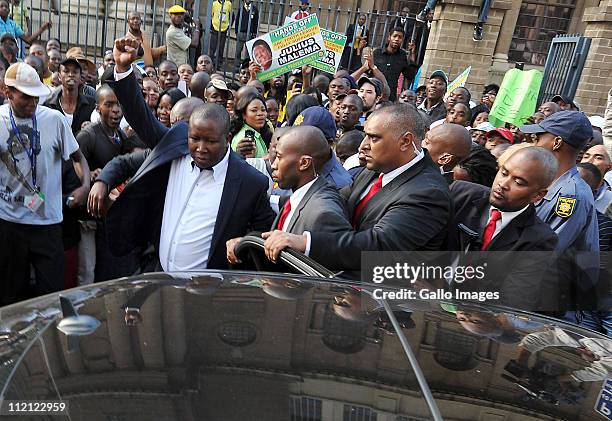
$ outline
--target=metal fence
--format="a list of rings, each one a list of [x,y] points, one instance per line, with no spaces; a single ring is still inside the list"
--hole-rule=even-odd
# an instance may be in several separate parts
[[[575,35],[559,35],[553,39],[545,65],[543,78],[539,95],[538,105],[551,100],[554,95],[560,94],[573,99],[578,85],[591,43],[591,39]]]
[[[63,52],[72,46],[81,46],[86,55],[100,61],[105,50],[112,48],[113,41],[127,32],[127,24],[128,12],[139,11],[142,16],[143,29],[151,38],[153,46],[163,45],[165,41],[165,33],[170,23],[166,10],[177,2],[172,0],[71,0],[64,2],[60,0],[22,0],[20,8],[29,9],[30,23],[30,32],[34,32],[45,22],[51,22],[52,26],[41,39],[57,38],[62,42]],[[311,4],[308,12],[317,14],[322,27],[335,32],[345,33],[349,25],[355,23],[360,14],[366,15],[366,24],[369,30],[368,47],[383,47],[388,34],[399,16],[398,12],[372,10],[368,11],[345,9],[331,5]],[[259,10],[257,35],[261,35],[283,25],[285,18],[298,9],[299,1],[256,0],[252,2]],[[197,15],[205,28],[198,52],[207,53],[210,36],[212,0],[202,1],[196,0],[195,5],[202,12]],[[244,5],[244,0],[232,0],[232,22],[227,33],[228,37],[222,57],[232,60],[235,56],[236,41],[235,20],[239,18],[236,12]],[[414,29],[408,33],[406,38],[416,38],[417,49],[424,51],[426,37],[420,36],[427,26],[415,23],[415,14],[408,15],[409,23],[405,26]],[[60,3],[56,14],[53,10],[52,3]],[[193,1],[184,1],[183,4],[188,10]]]

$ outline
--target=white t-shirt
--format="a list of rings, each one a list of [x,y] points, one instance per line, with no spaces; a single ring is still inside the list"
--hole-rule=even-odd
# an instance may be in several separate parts
[[[43,106],[37,106],[36,113],[37,130],[40,134],[40,148],[35,149],[36,161],[36,183],[45,197],[44,204],[34,213],[24,205],[24,198],[32,194],[27,186],[33,184],[32,167],[27,151],[30,151],[33,128],[32,119],[14,118],[24,146],[20,142],[14,132],[9,115],[10,104],[0,106],[0,219],[20,224],[49,225],[62,222],[62,160],[67,160],[79,147],[63,115],[59,112]],[[16,171],[14,157],[16,161]]]
[[[167,55],[167,59],[174,62],[178,67],[182,64],[188,63],[188,55],[189,47],[191,44],[191,38],[186,35],[183,30],[171,25],[168,29],[166,35]]]

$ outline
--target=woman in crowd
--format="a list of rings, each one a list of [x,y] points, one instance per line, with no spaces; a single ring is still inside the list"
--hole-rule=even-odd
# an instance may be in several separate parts
[[[472,111],[472,118],[470,126],[470,127],[474,128],[479,126],[478,125],[484,122],[488,122],[489,116],[489,112],[488,108],[484,108],[484,107],[478,111],[479,110],[475,109],[479,107],[475,107]]]
[[[267,145],[269,144],[272,134],[266,123],[267,112],[265,99],[261,95],[251,92],[241,96],[235,105],[234,112],[234,117],[231,124],[232,142],[232,149],[236,151],[239,144],[241,145],[239,153],[245,157],[254,158],[261,158],[268,153]]]
[[[278,113],[277,121],[281,124],[284,120],[285,116],[285,108],[287,100],[287,82],[286,75],[284,74],[275,77],[266,83],[266,91],[264,95],[266,99],[275,99],[277,103]]]
[[[147,104],[151,110],[156,110],[157,105],[159,101],[159,87],[156,81],[149,77],[145,77],[143,81],[143,95]]]
[[[158,119],[164,126],[169,127],[171,126],[170,119],[170,113],[175,104],[181,99],[186,97],[183,92],[176,88],[172,88],[162,92],[159,97],[159,101],[156,108],[157,114]]]
[[[268,114],[268,119],[275,128],[279,126],[280,124],[278,120],[279,118],[279,105],[277,100],[273,97],[266,98],[266,106]]]

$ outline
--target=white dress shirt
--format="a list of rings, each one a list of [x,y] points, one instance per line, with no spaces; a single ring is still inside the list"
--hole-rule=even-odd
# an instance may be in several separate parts
[[[492,238],[495,238],[504,228],[510,224],[512,220],[519,216],[521,214],[527,209],[529,205],[528,205],[523,208],[517,211],[509,212],[500,211],[501,213],[501,219],[497,221],[495,230]],[[491,219],[491,215],[493,210],[500,210],[492,206],[491,206],[488,213],[487,223]]]
[[[161,264],[165,271],[181,271],[206,269],[209,257],[210,248],[226,177],[230,152],[229,147],[224,158],[210,170],[201,170],[195,164],[191,156],[187,155],[172,161],[164,205],[159,255]]]
[[[288,200],[290,201],[291,209],[284,222],[282,227],[280,227],[281,230],[286,232],[290,221],[296,210],[299,206],[302,200],[307,193],[310,188],[315,182],[318,179],[316,178],[299,188],[295,191],[293,193]]]
[[[405,164],[383,175],[382,180],[382,186],[383,188],[392,181],[399,176],[423,159],[425,155],[423,150],[420,150],[412,160]],[[372,184],[374,184],[376,180],[374,180],[370,186],[361,193],[359,200],[362,200],[368,193],[370,189]]]

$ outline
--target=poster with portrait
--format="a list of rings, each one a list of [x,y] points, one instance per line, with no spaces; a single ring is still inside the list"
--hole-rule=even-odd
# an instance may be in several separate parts
[[[321,31],[323,38],[326,52],[324,57],[318,59],[310,65],[313,67],[328,73],[332,74],[336,73],[341,61],[342,55],[347,39],[346,35],[326,30],[322,28]]]
[[[325,46],[317,16],[313,14],[303,19],[289,23],[260,37],[248,41],[246,45],[251,60],[257,62],[263,70],[256,76],[261,82],[314,62],[325,55]]]

